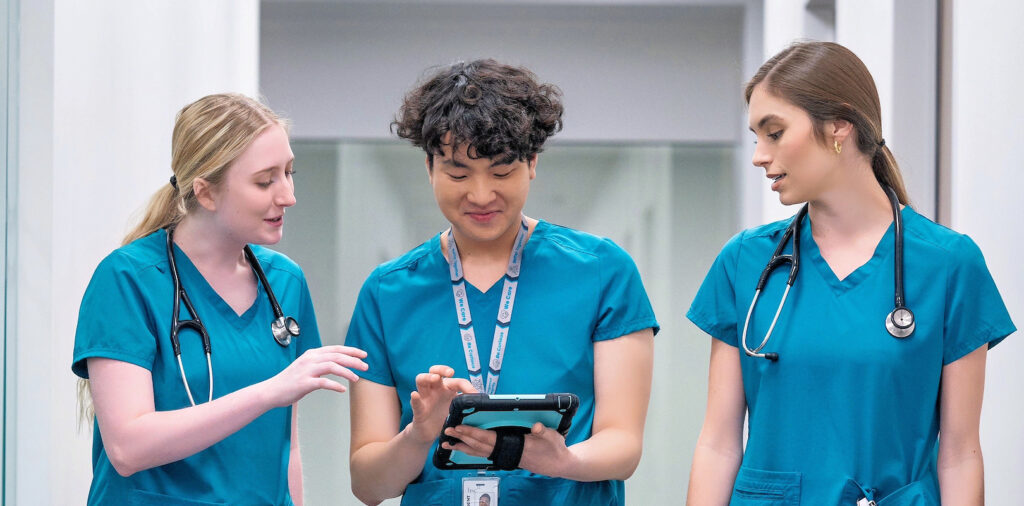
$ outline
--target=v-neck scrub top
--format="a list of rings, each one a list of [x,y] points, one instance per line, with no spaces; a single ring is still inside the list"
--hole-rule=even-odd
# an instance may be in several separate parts
[[[512,318],[496,394],[576,393],[581,402],[565,442],[568,446],[590,438],[594,413],[594,342],[611,339],[649,328],[657,329],[657,322],[637,270],[629,255],[610,240],[540,221],[525,245]],[[438,236],[400,257],[375,268],[361,289],[345,343],[366,350],[369,370],[360,374],[361,380],[395,387],[402,408],[401,429],[411,422],[410,393],[415,390],[415,376],[440,363],[453,367],[456,377],[469,378],[455,312],[449,268]],[[499,501],[502,506],[545,504],[623,505],[623,481],[579,482],[542,476],[521,470],[489,473],[500,477]],[[476,471],[439,470],[432,465],[433,447],[419,476],[406,488],[401,504],[420,506],[461,504],[462,477],[476,475]],[[466,284],[481,361],[488,361],[502,286],[501,279],[484,292],[470,284]]]
[[[891,337],[883,322],[894,306],[894,232],[891,224],[869,261],[840,281],[823,258],[812,237],[809,215],[801,225],[801,266],[774,331],[763,352],[778,352],[778,362],[746,356],[740,345],[744,321],[760,275],[791,220],[785,220],[744,231],[729,241],[713,264],[686,316],[708,334],[738,349],[749,418],[748,440],[732,497],[731,505],[851,505],[869,493],[880,506],[940,504],[936,466],[938,442],[941,368],[985,344],[992,348],[1015,329],[979,249],[969,237],[939,226],[906,206],[902,212],[904,224],[904,281],[907,307],[915,313],[916,331],[904,340]],[[753,348],[761,343],[774,316],[788,276],[788,264],[774,271],[753,313],[746,342]]]
[[[86,358],[101,357],[127,362],[148,369],[152,375],[156,411],[176,410],[190,406],[171,347],[170,334],[174,289],[167,259],[165,231],[160,230],[111,252],[98,266],[83,298],[76,335],[72,371],[82,378],[88,378]],[[185,459],[123,477],[114,470],[106,453],[98,424],[94,423],[93,450],[93,478],[88,504],[158,504],[183,505],[230,504],[292,505],[287,482],[291,426],[291,407],[274,408],[218,443]],[[240,316],[211,288],[186,255],[175,245],[174,252],[181,281],[210,336],[215,399],[278,374],[305,350],[321,346],[321,342],[306,281],[299,267],[286,256],[258,246],[251,246],[284,312],[297,320],[302,331],[287,348],[276,344],[270,329],[274,316],[264,288],[257,281],[258,292],[253,305]],[[199,334],[188,328],[179,334],[182,359],[190,388],[197,403],[207,402],[209,387],[207,365]],[[191,318],[183,303],[180,308],[180,320]]]

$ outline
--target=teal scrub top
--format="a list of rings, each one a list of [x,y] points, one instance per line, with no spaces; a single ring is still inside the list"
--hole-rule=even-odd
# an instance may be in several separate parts
[[[93,356],[114,359],[141,366],[152,373],[155,408],[158,412],[190,407],[169,339],[174,290],[166,254],[166,232],[160,230],[111,252],[98,266],[82,300],[76,334],[72,370],[77,376],[88,378],[87,359]],[[114,470],[106,454],[98,424],[94,423],[93,450],[93,478],[87,504],[157,504],[168,505],[257,504],[292,505],[287,483],[291,426],[291,407],[271,409],[229,437],[190,457],[123,477]],[[277,344],[269,328],[275,317],[263,286],[257,282],[258,292],[254,304],[239,317],[213,289],[177,245],[174,250],[180,278],[210,336],[215,399],[271,377],[286,368],[298,355],[321,344],[314,312],[305,278],[297,265],[282,254],[257,246],[251,246],[284,312],[297,319],[302,331],[287,348]],[[207,402],[209,388],[206,360],[198,333],[186,329],[180,333],[181,355],[191,391],[197,403]],[[189,319],[188,312],[181,303],[180,319]]]
[[[883,322],[894,306],[894,232],[891,224],[869,261],[840,281],[824,260],[812,237],[809,215],[801,225],[801,266],[771,339],[762,351],[779,353],[778,362],[746,356],[739,343],[744,321],[760,275],[791,220],[786,220],[744,231],[729,241],[713,264],[686,316],[709,335],[739,349],[749,420],[748,440],[732,497],[732,505],[854,505],[861,496],[875,499],[880,506],[940,504],[936,467],[941,368],[985,344],[991,347],[1016,330],[978,248],[969,237],[939,226],[906,206],[902,212],[904,224],[904,277],[906,304],[915,314],[916,331],[904,340],[891,337]],[[788,264],[773,272],[752,316],[747,342],[752,349],[762,341],[778,306],[788,274]]]
[[[611,339],[648,328],[659,328],[633,259],[612,241],[540,221],[525,246],[515,304],[497,394],[571,392],[579,396],[581,403],[566,439],[567,446],[590,438],[594,411],[594,342]],[[395,388],[402,407],[401,428],[411,422],[410,393],[415,390],[415,377],[437,363],[454,367],[456,377],[469,378],[455,312],[449,269],[438,236],[400,257],[377,267],[362,286],[345,343],[367,350],[369,368],[360,378]],[[545,504],[623,505],[623,481],[579,482],[542,476],[521,470],[489,473],[500,477],[499,501],[502,506]],[[440,471],[432,465],[433,447],[420,475],[406,488],[401,504],[421,506],[460,504],[462,477],[476,475],[476,471]],[[500,280],[484,292],[466,283],[480,357],[489,357],[502,284]]]

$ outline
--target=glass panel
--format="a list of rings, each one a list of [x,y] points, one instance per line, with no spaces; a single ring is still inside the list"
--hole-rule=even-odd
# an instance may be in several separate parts
[[[541,155],[525,212],[530,216],[613,239],[634,257],[663,329],[658,336],[654,387],[646,437],[659,443],[648,445],[641,466],[626,489],[630,503],[678,502],[680,455],[690,455],[703,418],[709,340],[685,320],[685,311],[719,249],[735,231],[738,222],[733,197],[733,147],[659,144],[630,145],[553,143]],[[375,265],[400,255],[448,227],[433,198],[421,150],[398,142],[320,142],[295,140],[292,146],[295,154],[297,206],[289,210],[285,236],[278,248],[304,267],[315,304],[323,343],[342,343],[359,289]],[[328,393],[316,393],[300,406],[301,439],[317,443],[303,445],[307,499],[310,503],[333,502],[338,496],[348,496],[348,398]]]
[[[0,249],[0,277],[3,281],[2,300],[2,311],[0,311],[0,327],[3,333],[3,356],[0,360],[0,375],[3,379],[3,422],[2,489],[0,497],[6,503],[8,499],[8,471],[14,472],[8,465],[8,388],[13,386],[13,382],[8,380],[7,302],[8,298],[7,263],[8,259],[7,248],[10,247],[7,235],[8,179],[9,171],[13,173],[13,140],[17,134],[13,126],[15,116],[12,112],[16,103],[16,84],[17,72],[12,70],[16,62],[16,27],[17,19],[16,12],[17,0],[0,0],[0,40],[3,48],[0,52],[0,233],[4,238],[3,245]]]
[[[0,362],[0,375],[3,379],[3,447],[2,497],[5,503],[7,499],[7,472],[9,468],[7,464],[7,388],[14,383],[7,381],[7,215],[7,181],[8,167],[13,159],[8,148],[14,135],[11,111],[15,102],[14,95],[16,88],[12,84],[18,73],[11,72],[12,62],[16,61],[14,52],[17,45],[14,36],[17,32],[11,29],[16,22],[15,10],[16,0],[0,0],[0,41],[3,41],[3,48],[0,52],[0,232],[4,239],[3,246],[0,250],[0,278],[3,282],[2,302],[3,309],[0,313],[0,327],[3,333],[3,356]]]

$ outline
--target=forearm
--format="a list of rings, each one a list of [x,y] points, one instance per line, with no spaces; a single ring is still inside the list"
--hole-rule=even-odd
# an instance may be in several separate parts
[[[293,502],[296,506],[303,506],[303,485],[302,464],[298,433],[297,405],[293,405],[292,412],[291,440],[289,457],[288,476],[289,491]]]
[[[971,506],[980,506],[984,504],[984,472],[983,459],[980,447],[965,449],[955,452],[944,452],[940,437],[940,447],[938,463],[938,475],[940,487],[941,503],[946,504],[951,504]]]
[[[943,367],[941,384],[939,442],[937,466],[942,504],[979,506],[984,504],[984,472],[979,429],[984,387],[984,376],[987,346],[983,345],[967,355]]]
[[[401,495],[408,484],[414,480],[422,471],[433,441],[417,441],[412,434],[411,424],[388,441],[368,443],[352,453],[350,465],[352,488],[354,495],[366,504],[377,504],[383,500]]]
[[[609,480],[626,480],[633,474],[641,458],[643,444],[642,435],[628,430],[613,428],[607,428],[595,434],[585,441],[572,445],[568,449],[571,456],[563,473],[559,473],[560,477],[576,481],[587,482]]]
[[[698,440],[690,473],[686,504],[692,506],[723,506],[729,504],[734,484],[735,478],[742,461],[742,450],[738,448],[734,449],[725,449],[717,448],[699,439]]]
[[[211,401],[191,407],[170,411],[152,411],[122,423],[114,430],[104,430],[104,420],[99,418],[99,424],[108,456],[119,474],[127,476],[139,471],[178,461],[202,451],[239,430],[272,407],[263,394],[261,384],[256,384]]]

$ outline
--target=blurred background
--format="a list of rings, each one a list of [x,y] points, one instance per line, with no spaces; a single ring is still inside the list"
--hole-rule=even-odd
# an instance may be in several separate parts
[[[833,40],[848,46],[865,61],[877,82],[882,102],[884,135],[901,165],[916,210],[969,236],[979,244],[1016,323],[1024,322],[1024,271],[1012,257],[1024,243],[1014,222],[1024,177],[1016,151],[1024,140],[1024,109],[1017,90],[1024,68],[1011,63],[1024,3],[989,0],[526,0],[241,0],[212,2],[200,0],[0,0],[0,108],[4,300],[3,502],[13,504],[80,504],[91,480],[91,430],[76,427],[75,380],[69,368],[79,301],[96,264],[119,243],[150,195],[168,179],[172,120],[182,106],[210,92],[233,91],[262,96],[272,108],[292,120],[298,205],[291,209],[282,250],[302,265],[310,282],[324,343],[342,343],[359,286],[375,265],[407,251],[445,228],[426,178],[423,152],[397,140],[388,128],[404,93],[433,66],[488,56],[527,67],[564,90],[565,127],[542,152],[526,210],[527,215],[612,238],[634,256],[663,329],[656,339],[654,381],[643,460],[626,487],[629,504],[682,504],[694,444],[703,418],[710,339],[685,319],[685,311],[720,247],[740,229],[789,216],[796,210],[779,205],[760,170],[750,164],[754,137],[748,132],[741,87],[763,61],[797,38]],[[1024,492],[1016,473],[1024,467],[1024,438],[1015,401],[1024,373],[1014,362],[1024,347],[1016,335],[990,353],[982,431],[989,502],[1014,505]],[[348,397],[314,392],[300,403],[300,423],[307,504],[355,504],[348,476]]]

